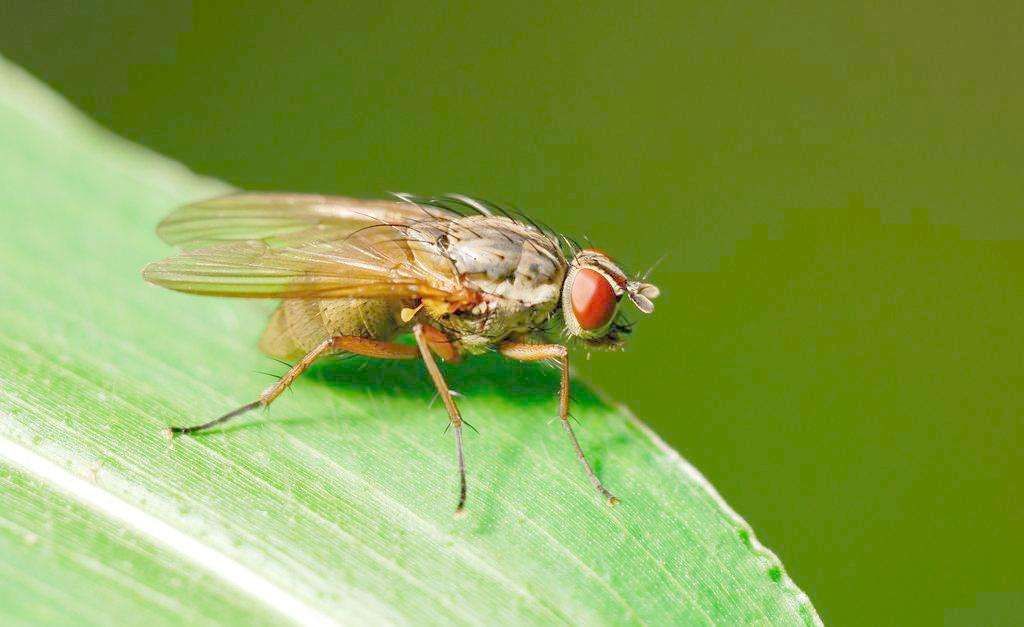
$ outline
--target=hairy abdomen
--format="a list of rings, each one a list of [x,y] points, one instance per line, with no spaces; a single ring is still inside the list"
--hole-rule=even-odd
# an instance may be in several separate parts
[[[390,340],[397,332],[400,326],[401,303],[396,300],[343,298],[327,300],[286,300],[282,302],[272,316],[258,346],[265,353],[281,360],[294,360],[306,354],[327,338],[337,335],[346,335],[385,340]]]

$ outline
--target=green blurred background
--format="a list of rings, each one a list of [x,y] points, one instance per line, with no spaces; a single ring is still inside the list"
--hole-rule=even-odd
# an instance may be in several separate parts
[[[1020,4],[834,3],[647,5],[611,1],[573,5],[449,3],[442,10],[407,1],[358,4],[249,2],[245,8],[120,1],[4,4],[0,11],[0,53],[23,65],[113,131],[241,187],[376,196],[387,190],[439,193],[457,191],[514,203],[555,227],[592,241],[638,272],[669,251],[653,277],[663,290],[655,314],[641,321],[629,352],[576,361],[598,386],[627,403],[700,468],[782,559],[828,623],[988,623],[1024,619],[1021,464],[1024,229],[1024,80],[1024,9]]]

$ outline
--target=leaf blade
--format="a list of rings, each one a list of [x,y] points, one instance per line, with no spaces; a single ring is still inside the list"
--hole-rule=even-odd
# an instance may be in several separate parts
[[[252,372],[276,366],[257,352],[254,344],[266,314],[255,305],[194,298],[149,288],[137,269],[168,252],[151,231],[163,213],[177,204],[226,192],[224,184],[195,177],[173,163],[98,131],[15,68],[0,63],[0,134],[11,140],[0,154],[0,222],[0,288],[7,302],[0,310],[0,436],[66,469],[99,467],[97,487],[252,570],[320,612],[343,619],[477,623],[484,616],[507,622],[818,622],[813,608],[779,564],[697,473],[634,419],[576,383],[574,412],[583,422],[578,435],[606,483],[624,499],[619,508],[607,509],[591,492],[557,426],[547,424],[554,412],[554,375],[543,368],[483,358],[446,371],[466,415],[483,433],[469,437],[470,519],[452,520],[453,457],[441,407],[426,408],[432,395],[419,364],[371,364],[354,360],[317,368],[265,416],[168,447],[158,430],[173,420],[205,418],[252,399],[260,384]]]

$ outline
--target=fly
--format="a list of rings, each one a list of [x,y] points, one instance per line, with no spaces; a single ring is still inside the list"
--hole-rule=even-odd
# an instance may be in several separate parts
[[[163,241],[181,247],[182,253],[143,268],[146,281],[177,291],[203,295],[281,300],[258,344],[266,355],[295,363],[285,375],[249,403],[200,425],[168,427],[167,435],[198,433],[271,403],[320,357],[346,353],[381,359],[422,359],[448,414],[455,440],[460,487],[456,515],[464,511],[467,493],[462,437],[463,419],[434,356],[448,362],[492,350],[517,361],[552,361],[560,370],[558,416],[588,479],[612,506],[619,500],[601,483],[583,453],[569,420],[570,380],[567,341],[577,341],[591,348],[620,348],[632,328],[618,310],[624,296],[643,313],[652,313],[657,286],[629,278],[604,251],[582,247],[526,218],[481,200],[455,195],[430,199],[399,193],[394,200],[368,200],[304,194],[240,193],[184,206],[171,213],[156,229]],[[416,346],[393,342],[397,336],[412,333]]]

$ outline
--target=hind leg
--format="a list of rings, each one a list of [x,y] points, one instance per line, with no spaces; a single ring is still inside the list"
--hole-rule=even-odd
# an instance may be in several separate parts
[[[343,335],[333,337],[323,341],[304,356],[278,381],[263,392],[256,400],[235,409],[219,417],[204,423],[185,427],[173,426],[167,428],[164,433],[169,437],[179,434],[189,434],[202,431],[226,422],[255,408],[268,406],[306,370],[318,359],[326,354],[338,352],[347,352],[380,359],[414,359],[420,356],[417,347],[403,345],[360,337]]]

